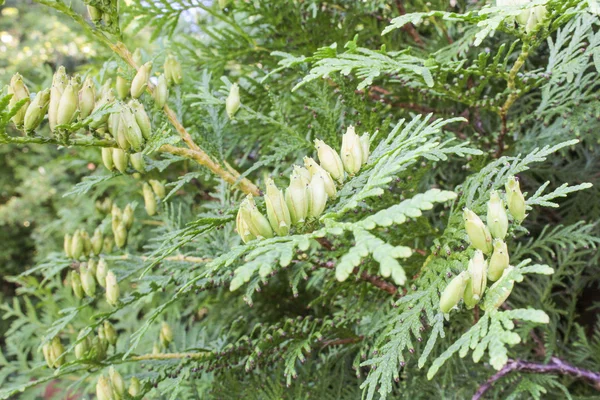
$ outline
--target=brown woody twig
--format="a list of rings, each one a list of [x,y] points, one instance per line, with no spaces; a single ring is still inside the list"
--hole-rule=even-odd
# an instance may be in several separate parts
[[[419,35],[416,29],[412,23],[410,23],[405,25],[402,29],[406,31],[412,37],[415,42],[416,43],[421,46],[423,45],[423,41]],[[402,0],[396,0],[396,5],[400,14],[401,15],[407,14],[406,13],[406,11],[403,4],[402,5]]]
[[[556,357],[552,357],[548,364],[544,364],[520,360],[511,360],[498,372],[489,378],[485,383],[480,386],[473,396],[471,400],[479,400],[494,384],[498,380],[514,371],[521,371],[540,374],[552,374],[567,375],[579,379],[583,379],[593,384],[595,390],[600,390],[600,373],[591,371],[576,367]]]
[[[232,167],[228,165],[224,168],[197,145],[189,133],[178,119],[174,111],[167,105],[162,108],[166,116],[188,147],[188,149],[177,147],[170,145],[163,145],[160,149],[165,152],[183,156],[194,160],[207,168],[230,184],[234,185],[237,184],[244,193],[249,193],[255,195],[259,195],[260,191],[256,185],[246,178],[239,179],[240,174],[234,171]],[[131,53],[122,42],[115,44],[110,44],[111,49],[117,54],[133,68],[137,70],[139,67],[134,61]],[[147,89],[152,95],[155,88],[149,81]]]

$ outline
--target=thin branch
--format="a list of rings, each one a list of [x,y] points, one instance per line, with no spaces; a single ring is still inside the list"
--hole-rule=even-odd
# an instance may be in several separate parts
[[[387,292],[392,295],[396,295],[399,289],[394,285],[388,282],[377,276],[366,273],[368,272],[363,272],[358,276],[362,280],[368,282],[380,289]],[[322,264],[318,264],[318,266],[332,270],[335,269],[334,263],[330,261]],[[356,267],[353,271],[354,274],[358,274],[360,268]]]
[[[235,187],[237,186],[245,193],[257,196],[261,193],[258,187],[254,185],[251,181],[246,178],[240,179],[238,173],[235,175],[230,172],[229,167],[227,171],[224,169],[202,150],[187,149],[182,147],[177,147],[170,145],[164,145],[159,149],[162,151],[192,159],[200,164],[205,166],[218,175],[224,180]]]
[[[508,97],[502,107],[500,108],[499,113],[501,120],[501,131],[497,139],[497,146],[495,157],[499,158],[503,153],[505,146],[504,140],[508,132],[507,123],[507,115],[510,108],[519,97],[520,93],[515,90],[516,86],[516,78],[519,71],[524,64],[530,52],[530,45],[526,42],[524,42],[521,51],[515,63],[509,72],[507,82],[507,90],[510,92]]]
[[[481,385],[473,396],[471,400],[479,400],[494,384],[498,380],[514,371],[521,371],[540,374],[554,374],[571,376],[577,379],[582,379],[590,382],[596,390],[600,390],[600,372],[595,372],[576,367],[556,357],[552,357],[548,364],[544,364],[519,360],[511,360],[498,372],[489,378],[485,383]]]
[[[394,285],[388,282],[377,276],[368,274],[367,272],[363,272],[358,276],[363,280],[369,282],[380,289],[385,291],[392,295],[394,295],[398,292],[398,288]],[[331,270],[335,269],[335,264],[331,261],[324,261],[318,260],[313,263],[322,268],[326,268]],[[325,238],[318,238],[317,240],[319,244],[329,251],[333,250],[333,246],[331,242]],[[352,271],[355,275],[359,273],[359,268],[357,267]]]
[[[157,360],[180,359],[186,358],[191,359],[196,359],[201,358],[214,353],[208,352],[201,352],[195,353],[189,352],[187,353],[166,353],[148,354],[130,357],[128,360],[138,361],[145,360]]]
[[[7,136],[9,135],[0,137],[0,143],[31,144],[54,144],[67,147],[71,146],[88,147],[118,147],[114,140],[84,139],[69,139],[65,142],[59,140],[53,137],[35,136]]]
[[[171,256],[162,258],[162,260],[167,261],[175,261],[195,263],[204,263],[212,261],[212,258],[197,257],[191,256],[179,255]],[[129,254],[124,255],[119,257],[119,259],[127,260],[128,259],[134,259],[138,258],[145,261],[154,258],[145,256],[137,257],[139,256],[133,256]]]
[[[418,45],[423,46],[423,41],[419,35],[416,29],[412,23],[410,23],[405,25],[402,29],[406,31],[413,39]],[[401,15],[405,15],[406,11],[402,2],[404,0],[396,0],[396,5],[400,14]]]

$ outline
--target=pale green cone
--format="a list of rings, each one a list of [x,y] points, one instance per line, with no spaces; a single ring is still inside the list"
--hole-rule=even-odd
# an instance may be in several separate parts
[[[129,103],[129,105],[135,117],[136,122],[140,129],[142,134],[145,139],[149,139],[151,135],[151,122],[149,117],[145,110],[144,106],[136,99],[132,99]]]
[[[72,77],[62,94],[58,108],[57,117],[56,121],[57,125],[61,125],[70,124],[74,119],[77,114],[78,108],[78,95],[79,85],[76,78]]]
[[[104,166],[110,171],[114,170],[115,166],[113,162],[113,148],[103,147],[101,151],[102,159]]]
[[[97,256],[101,253],[103,245],[103,234],[101,229],[97,227],[91,239],[92,248],[92,252]]]
[[[126,246],[128,233],[125,224],[122,222],[118,224],[114,233],[115,243],[117,247],[122,248]]]
[[[96,282],[95,277],[92,273],[83,262],[80,268],[80,273],[81,285],[86,295],[90,297],[94,297],[96,289]]]
[[[143,188],[143,195],[145,207],[146,211],[149,216],[152,216],[156,214],[157,203],[156,200],[155,195],[151,187],[148,183],[144,183]]]
[[[130,91],[132,98],[136,99],[140,97],[144,92],[147,86],[148,81],[152,67],[152,62],[147,62],[139,68],[131,84],[131,89]]]
[[[293,174],[297,174],[298,179],[299,177],[306,186],[310,183],[311,179],[311,174],[305,167],[294,165],[293,170]]]
[[[65,350],[58,336],[55,336],[51,342],[49,352],[53,361],[53,367],[56,368],[60,367],[65,361],[65,357],[61,357]]]
[[[94,258],[90,258],[89,260],[88,258],[87,267],[90,272],[91,272],[94,277],[96,276],[96,271],[98,262]]]
[[[149,180],[149,182],[154,192],[159,199],[164,199],[166,195],[165,187],[160,181],[156,180]]]
[[[131,204],[127,204],[123,211],[121,221],[124,225],[127,230],[131,229],[132,226],[134,221],[134,210]]]
[[[335,150],[321,140],[315,138],[315,147],[317,151],[319,161],[321,167],[331,175],[331,177],[341,183],[344,179],[344,169],[341,158]]]
[[[141,384],[138,378],[134,376],[130,380],[130,384],[128,390],[129,395],[133,397],[135,397],[139,395],[141,391]]]
[[[487,204],[487,225],[493,238],[505,239],[508,229],[508,219],[504,203],[495,190],[490,193],[490,199]]]
[[[131,87],[130,83],[127,79],[122,76],[123,72],[122,69],[119,68],[118,74],[116,78],[116,86],[117,98],[120,100],[124,100],[129,94]]]
[[[226,100],[226,112],[230,119],[236,114],[239,109],[241,105],[239,90],[239,87],[237,83],[231,84],[230,92]]]
[[[85,358],[86,353],[90,350],[92,345],[92,341],[90,335],[88,335],[83,338],[85,333],[84,330],[81,330],[78,335],[78,340],[83,339],[77,343],[74,350],[76,359],[81,360]]]
[[[173,333],[171,328],[167,322],[162,322],[161,327],[161,329],[159,335],[159,339],[162,345],[166,348],[173,340]]]
[[[112,157],[115,167],[122,173],[126,173],[127,168],[128,164],[128,159],[129,157],[127,153],[123,150],[119,148],[115,148],[113,149],[112,150]]]
[[[131,148],[132,149],[137,152],[141,151],[143,147],[145,141],[141,130],[136,120],[136,118],[130,106],[124,106],[121,112],[121,117],[119,129],[123,127],[125,128],[125,137]]]
[[[341,159],[345,170],[348,174],[353,175],[359,172],[360,168],[362,165],[362,155],[363,151],[359,136],[356,134],[353,126],[349,126],[342,138],[342,144],[340,152]]]
[[[83,254],[85,257],[89,257],[90,253],[91,253],[92,249],[91,239],[87,231],[83,230],[81,230],[81,236],[83,243]]]
[[[243,217],[243,214],[240,207],[238,210],[236,217],[236,230],[240,236],[243,242],[246,243],[252,240],[256,239],[256,236],[251,233],[248,226]]]
[[[472,211],[466,208],[464,208],[463,216],[465,223],[465,228],[472,245],[472,246],[486,254],[490,254],[492,250],[492,239],[488,229],[479,217]]]
[[[308,213],[309,198],[308,197],[308,185],[309,181],[301,175],[302,174],[295,169],[291,176],[290,183],[285,193],[285,198],[290,214],[291,220],[293,224],[304,223],[307,217]]]
[[[135,153],[130,156],[130,161],[133,168],[137,171],[141,173],[145,173],[145,163],[143,153],[139,152],[141,153]]]
[[[83,84],[81,89],[78,94],[79,98],[79,106],[80,112],[79,116],[82,120],[86,118],[90,115],[93,110],[95,106],[95,86],[91,78],[92,77],[87,77]]]
[[[323,212],[325,208],[328,196],[325,187],[325,181],[323,177],[320,173],[317,173],[311,177],[311,180],[307,188],[309,201],[308,208],[308,216],[314,218],[318,218]]]
[[[282,191],[276,187],[272,179],[268,179],[266,182],[266,189],[265,202],[268,219],[273,229],[278,236],[283,236],[288,235],[291,224],[291,217]]]
[[[110,305],[115,306],[118,304],[120,292],[117,279],[114,273],[109,270],[106,276],[106,300]]]
[[[78,272],[72,270],[71,275],[71,284],[74,295],[78,298],[81,299],[83,298],[85,294],[83,288],[81,280],[81,278]]]
[[[106,278],[108,271],[108,267],[104,258],[100,258],[96,267],[96,279],[98,283],[101,287],[106,287]]]
[[[54,368],[54,360],[52,356],[51,347],[51,343],[47,343],[43,345],[42,350],[46,363],[49,368]]]
[[[60,66],[53,76],[53,80],[52,85],[50,92],[50,99],[48,111],[48,119],[50,128],[53,133],[57,124],[58,110],[60,103],[61,98],[64,91],[68,83],[68,79],[65,68],[62,66]]]
[[[110,379],[102,375],[98,379],[96,386],[96,392],[97,400],[117,400],[113,394],[113,388],[111,384]]]
[[[168,86],[167,81],[164,74],[161,74],[158,78],[158,82],[153,94],[154,102],[155,100],[155,105],[158,109],[162,109],[167,102],[168,96]]]
[[[441,294],[440,299],[440,310],[444,313],[449,313],[451,309],[455,307],[459,302],[462,298],[465,288],[469,279],[469,275],[465,270],[458,275],[452,279],[446,287]]]
[[[102,14],[100,10],[97,8],[93,6],[89,5],[87,5],[87,10],[91,21],[95,23],[99,22],[102,18]]]
[[[114,367],[115,366],[111,366],[109,369],[109,375],[113,389],[116,395],[118,395],[120,399],[121,398],[125,395],[125,383],[121,375]]]
[[[103,324],[104,332],[107,341],[112,345],[116,345],[118,338],[118,336],[114,327],[108,320],[105,320]]]
[[[13,107],[16,103],[24,99],[29,99],[21,107],[19,110],[12,118],[13,123],[17,126],[21,127],[24,123],[26,112],[30,104],[30,94],[28,89],[24,82],[22,77],[20,74],[16,73],[11,79],[8,93],[13,95],[9,102],[9,107]]]
[[[487,280],[487,264],[481,251],[476,250],[468,265],[468,271],[470,278],[468,282],[463,296],[466,307],[469,309],[473,308],[482,298],[486,288]]]
[[[514,267],[509,265],[504,271],[499,279],[489,288],[482,308],[488,311],[499,308],[508,298],[510,295],[514,286],[514,280],[509,278],[510,275]]]
[[[136,48],[134,52],[132,54],[132,58],[135,64],[135,65],[139,66],[143,64],[143,60],[141,50],[140,48]]]
[[[257,208],[252,196],[249,194],[242,203],[240,207],[242,212],[242,217],[248,226],[249,230],[258,239],[273,237],[273,232],[268,220]]]
[[[110,236],[105,236],[104,240],[103,251],[107,253],[111,253],[114,245],[114,241],[112,237]]]
[[[520,189],[520,185],[517,179],[513,176],[509,177],[505,185],[507,201],[508,210],[518,224],[526,218],[526,205],[524,197]]]
[[[335,198],[337,191],[335,183],[330,175],[327,171],[317,164],[315,160],[310,157],[305,156],[303,160],[305,166],[311,175],[311,177],[317,174],[321,176],[324,180],[325,190],[327,194],[330,198]]]
[[[493,244],[493,253],[491,257],[489,262],[488,275],[488,279],[493,282],[498,280],[502,275],[503,271],[509,266],[509,256],[506,243],[500,239],[494,239]]]
[[[72,258],[72,250],[71,252],[72,244],[72,236],[69,234],[65,234],[64,237],[64,241],[63,243],[65,255],[69,258]]]
[[[123,213],[121,209],[115,204],[113,204],[111,211],[111,225],[113,233],[115,233],[119,224],[121,224],[123,217]]]
[[[73,238],[71,244],[71,256],[75,259],[79,259],[83,253],[84,247],[83,238],[82,240],[81,234],[79,230],[78,230],[74,233]]]
[[[43,120],[48,110],[50,99],[50,89],[46,89],[37,93],[34,99],[28,107],[25,113],[24,122],[24,129],[27,131],[31,131],[37,128]]]
[[[178,60],[174,56],[170,55],[166,57],[164,65],[164,73],[166,80],[169,85],[174,84],[178,85],[182,83],[183,79],[181,66]]]

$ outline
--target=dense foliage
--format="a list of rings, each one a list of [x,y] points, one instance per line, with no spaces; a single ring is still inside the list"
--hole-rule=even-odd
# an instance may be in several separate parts
[[[229,0],[211,2],[199,0],[7,0],[0,8],[0,233],[1,309],[0,398],[199,398],[240,399],[319,398],[594,398],[600,389],[599,259],[600,101],[600,5],[594,0],[401,1]]]

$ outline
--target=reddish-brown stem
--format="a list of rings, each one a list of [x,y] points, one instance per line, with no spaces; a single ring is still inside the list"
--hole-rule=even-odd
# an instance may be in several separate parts
[[[411,36],[415,43],[416,43],[421,46],[423,45],[423,41],[412,23],[410,23],[405,25],[402,29],[406,31]],[[400,14],[401,15],[405,15],[406,11],[402,2],[402,0],[396,0],[396,5]]]
[[[499,380],[503,377],[514,371],[521,371],[540,374],[555,374],[571,376],[577,379],[582,379],[591,383],[596,390],[600,390],[600,373],[591,371],[576,367],[556,357],[552,357],[548,364],[544,364],[520,360],[511,360],[499,371],[488,379],[485,383],[481,385],[473,396],[471,400],[479,400],[493,386],[495,382]]]
[[[388,282],[377,276],[362,272],[359,276],[360,280],[366,281],[370,283],[376,287],[387,292],[392,295],[394,295],[398,292],[398,288],[394,285]],[[335,269],[333,262],[325,262],[327,263],[317,264],[321,267],[329,269]],[[359,268],[357,266],[353,271],[354,275],[359,272]]]

